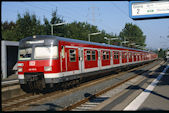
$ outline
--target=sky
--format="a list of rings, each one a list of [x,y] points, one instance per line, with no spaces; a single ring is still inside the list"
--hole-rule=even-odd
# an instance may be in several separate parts
[[[46,17],[49,21],[51,18],[51,14],[57,7],[57,13],[66,23],[70,23],[75,21],[82,22],[87,22],[91,24],[96,25],[101,30],[105,30],[107,34],[108,33],[111,33],[119,35],[119,34],[125,26],[126,23],[130,23],[135,24],[143,31],[144,35],[146,35],[146,41],[147,47],[145,48],[153,49],[164,48],[162,49],[169,48],[169,38],[166,37],[169,35],[169,18],[154,19],[142,20],[132,20],[129,16],[129,2],[127,1],[49,1],[51,2],[44,1],[28,2],[30,1],[24,2],[19,1],[17,2],[3,1],[1,5],[2,5],[1,10],[1,20],[2,22],[6,21],[10,22],[11,21],[15,22],[17,19],[17,14],[21,14],[22,15],[27,11],[32,14],[36,14],[38,19],[40,19],[40,20],[43,25],[43,18]]]

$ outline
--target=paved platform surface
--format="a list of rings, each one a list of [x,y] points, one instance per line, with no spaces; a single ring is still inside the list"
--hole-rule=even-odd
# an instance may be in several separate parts
[[[169,68],[160,80],[156,87],[155,88],[150,94],[149,96],[139,108],[138,110],[169,110]]]
[[[162,65],[156,70],[147,74],[138,82],[133,85],[132,85],[117,95],[114,96],[103,102],[99,105],[94,108],[93,110],[110,111],[117,111],[115,110],[122,111],[135,111],[162,110],[169,110],[169,66],[168,64]]]
[[[18,79],[18,78],[17,74],[13,74],[8,77],[9,78],[1,79],[1,81],[3,81],[14,80]]]

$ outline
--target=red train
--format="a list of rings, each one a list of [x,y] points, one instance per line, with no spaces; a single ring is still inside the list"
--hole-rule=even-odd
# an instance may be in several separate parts
[[[35,89],[43,89],[48,85],[52,85],[56,83],[64,83],[70,81],[78,80],[83,77],[91,76],[95,73],[104,72],[105,70],[109,70],[126,66],[139,64],[154,60],[158,58],[157,54],[141,50],[130,48],[118,46],[104,44],[85,41],[66,38],[56,36],[42,35],[37,35],[22,39],[19,44],[18,68],[18,76],[20,84],[21,84],[22,88],[27,87]]]

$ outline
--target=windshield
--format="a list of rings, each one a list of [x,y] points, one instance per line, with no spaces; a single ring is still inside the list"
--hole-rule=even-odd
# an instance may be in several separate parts
[[[19,52],[19,60],[30,60],[31,58],[32,52],[32,48],[27,48],[23,49],[20,49]]]
[[[40,59],[53,58],[57,58],[58,56],[58,47],[56,46],[51,46],[47,47],[35,47],[35,50],[34,59]]]

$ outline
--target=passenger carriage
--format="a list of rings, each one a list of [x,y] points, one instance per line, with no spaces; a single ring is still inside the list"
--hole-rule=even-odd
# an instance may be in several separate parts
[[[18,75],[19,81],[21,85],[32,85],[34,88],[38,83],[39,87],[45,88],[45,84],[63,83],[67,81],[73,80],[77,80],[83,77],[87,76],[91,76],[95,73],[105,72],[105,70],[109,70],[125,66],[138,64],[143,63],[157,59],[157,55],[155,53],[151,53],[146,51],[130,48],[118,46],[104,44],[72,39],[55,36],[43,35],[37,35],[22,39],[19,44],[18,68]]]

